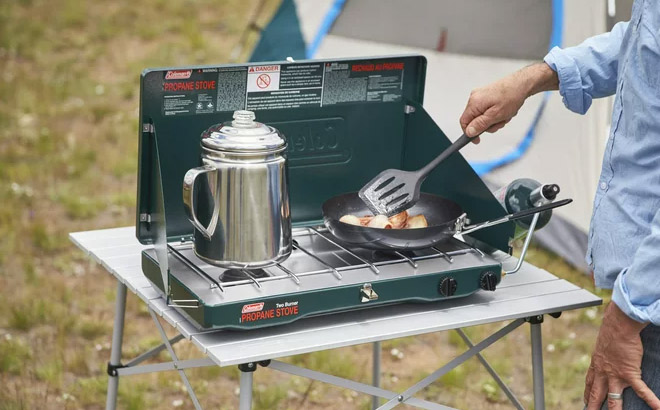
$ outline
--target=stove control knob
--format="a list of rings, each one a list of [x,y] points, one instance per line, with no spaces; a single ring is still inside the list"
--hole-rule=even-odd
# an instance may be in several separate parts
[[[452,277],[446,277],[439,283],[439,290],[440,294],[446,297],[452,296],[456,293],[457,287],[457,280]]]
[[[487,271],[481,274],[480,281],[480,288],[484,290],[490,291],[494,291],[496,288],[498,280],[497,275],[491,271]]]

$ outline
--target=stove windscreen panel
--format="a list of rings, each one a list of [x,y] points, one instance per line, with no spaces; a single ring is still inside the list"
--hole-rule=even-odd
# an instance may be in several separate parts
[[[154,243],[155,233],[149,218],[157,207],[157,196],[151,195],[156,176],[152,171],[154,162],[160,162],[168,240],[190,239],[193,229],[184,212],[181,195],[183,177],[187,170],[200,165],[200,134],[211,126],[231,119],[234,110],[247,108],[255,111],[257,120],[278,128],[288,139],[289,188],[293,223],[297,225],[316,225],[322,220],[321,205],[326,199],[344,192],[357,190],[382,169],[402,166],[404,145],[405,107],[410,101],[422,103],[427,60],[422,56],[394,56],[377,58],[321,60],[195,67],[180,67],[145,70],[141,76],[137,223],[136,234],[141,243]],[[153,149],[152,140],[157,140],[160,156]],[[256,91],[259,85],[265,87],[265,91]]]

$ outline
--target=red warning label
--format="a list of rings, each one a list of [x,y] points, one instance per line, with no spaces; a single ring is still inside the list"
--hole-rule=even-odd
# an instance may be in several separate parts
[[[366,72],[398,70],[404,70],[404,62],[387,62],[376,64],[372,63],[364,64],[356,64],[352,65],[351,70],[354,72]]]

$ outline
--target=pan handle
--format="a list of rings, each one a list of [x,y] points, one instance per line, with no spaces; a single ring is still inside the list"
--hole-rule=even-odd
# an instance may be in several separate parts
[[[487,221],[460,229],[455,233],[460,234],[468,234],[485,228],[503,223],[520,219],[548,210],[566,205],[572,202],[572,199],[569,198],[536,207],[531,208],[512,214],[510,214],[496,220]]]

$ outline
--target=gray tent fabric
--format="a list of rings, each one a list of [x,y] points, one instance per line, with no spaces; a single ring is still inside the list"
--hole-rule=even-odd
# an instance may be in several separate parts
[[[485,57],[490,56],[521,59],[541,59],[547,51],[552,22],[552,2],[547,0],[463,0],[459,2],[452,0],[418,0],[413,2],[394,0],[361,0],[347,2],[340,17],[336,21],[332,29],[332,34],[351,38]]]

